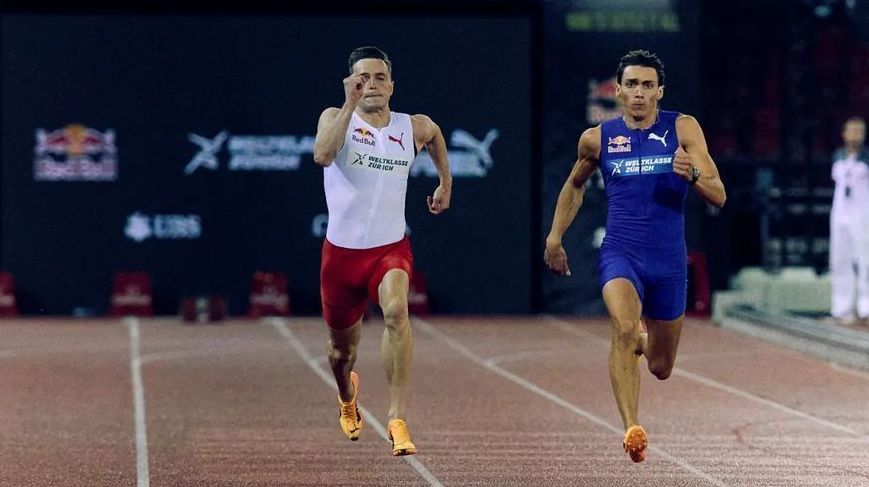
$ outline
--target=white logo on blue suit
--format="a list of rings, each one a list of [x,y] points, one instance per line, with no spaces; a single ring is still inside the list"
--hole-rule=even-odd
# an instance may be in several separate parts
[[[667,147],[666,141],[666,137],[669,131],[669,128],[664,134],[663,136],[658,136],[657,134],[651,133],[648,136],[648,140],[654,140],[658,141],[662,143],[664,147]]]

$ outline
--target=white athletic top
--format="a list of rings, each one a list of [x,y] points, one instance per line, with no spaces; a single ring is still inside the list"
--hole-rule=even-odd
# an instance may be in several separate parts
[[[869,169],[867,158],[867,153],[862,151],[857,154],[847,154],[843,149],[836,152],[832,169],[832,177],[835,182],[835,186],[832,209],[832,213],[837,220],[843,220],[866,221],[869,214]]]
[[[344,144],[332,164],[324,169],[324,185],[329,215],[326,237],[335,246],[357,249],[371,248],[396,242],[402,239],[405,233],[405,200],[409,170],[415,158],[415,151],[411,120],[408,114],[391,112],[390,124],[380,129],[374,128],[354,112],[346,134]]]

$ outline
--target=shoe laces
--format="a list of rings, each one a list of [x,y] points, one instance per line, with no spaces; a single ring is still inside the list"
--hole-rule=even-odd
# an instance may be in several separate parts
[[[341,416],[345,418],[355,420],[357,416],[356,413],[356,404],[352,401],[348,403],[341,401],[340,404]]]
[[[407,441],[410,439],[409,431],[406,423],[402,421],[397,421],[391,424],[390,433],[395,443],[399,443]]]

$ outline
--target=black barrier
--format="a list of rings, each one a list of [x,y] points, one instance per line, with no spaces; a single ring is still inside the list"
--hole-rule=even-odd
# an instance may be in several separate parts
[[[54,314],[105,312],[113,275],[119,270],[151,273],[156,313],[175,313],[183,295],[227,295],[230,314],[244,313],[252,274],[258,270],[285,272],[289,278],[294,312],[310,314],[319,312],[319,258],[326,212],[321,169],[314,165],[310,149],[321,109],[342,103],[347,54],[356,46],[374,44],[388,52],[394,63],[395,93],[391,105],[394,110],[429,114],[444,130],[454,170],[453,209],[438,218],[427,213],[424,198],[437,186],[430,167],[419,159],[412,170],[406,206],[417,268],[426,273],[433,312],[509,313],[530,311],[531,240],[527,233],[537,215],[531,200],[532,129],[531,20],[526,14],[487,18],[438,17],[434,18],[292,17],[49,15],[8,14],[2,18],[2,99],[2,266],[15,274],[22,312]]]

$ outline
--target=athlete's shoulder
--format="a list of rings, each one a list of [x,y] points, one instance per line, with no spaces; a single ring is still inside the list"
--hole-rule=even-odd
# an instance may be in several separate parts
[[[600,139],[602,124],[587,128],[583,131],[580,136],[580,140],[587,138],[595,138]]]
[[[426,134],[432,134],[435,128],[438,128],[437,124],[426,114],[415,114],[411,115],[399,113],[396,115],[407,117],[409,118],[415,138],[421,137],[427,139]]]
[[[429,124],[434,123],[430,116],[423,114],[414,114],[410,115],[402,113],[392,112],[399,116],[409,117],[412,123],[417,124]]]
[[[340,108],[334,107],[326,107],[321,113],[319,120],[322,121],[330,120],[336,117],[340,111]]]
[[[834,162],[842,160],[846,158],[847,154],[847,153],[844,147],[839,147],[834,150],[832,154],[832,159]]]
[[[692,115],[681,112],[662,112],[673,118],[677,124],[693,124],[700,125],[696,118]]]
[[[601,125],[596,125],[598,126],[591,127],[583,131],[578,140],[578,149],[580,154],[585,153],[595,155],[599,154],[601,145]]]
[[[675,119],[673,123],[680,138],[685,137],[702,137],[702,129],[698,121],[694,116],[678,112],[674,112],[676,115]]]

